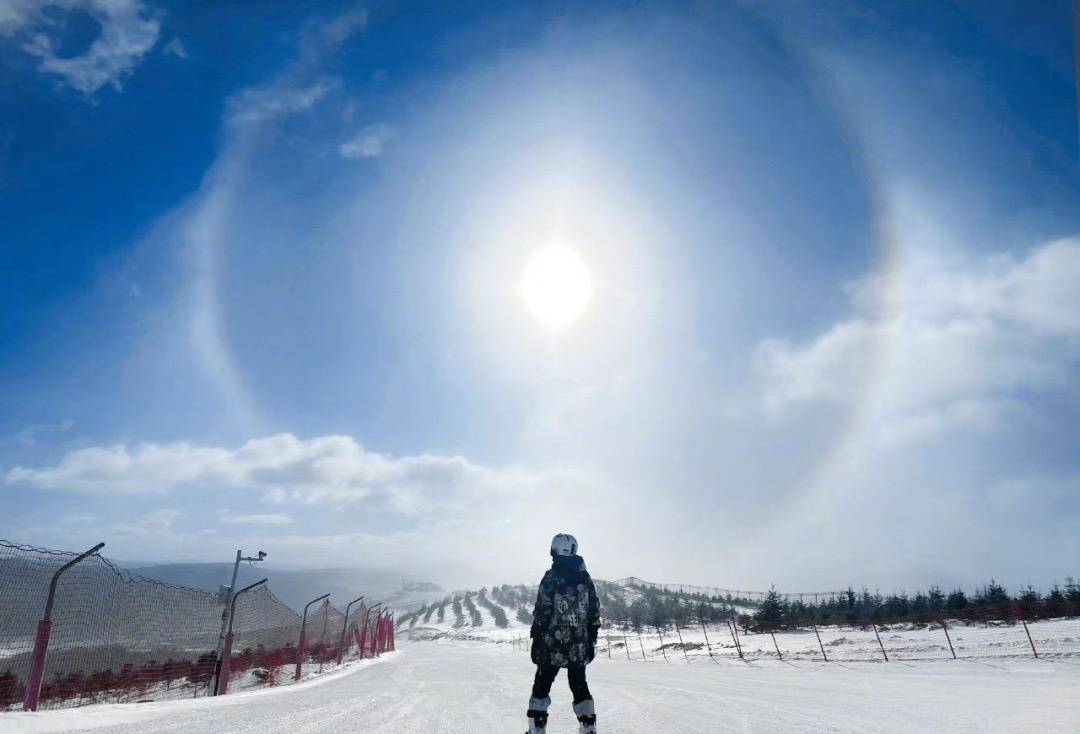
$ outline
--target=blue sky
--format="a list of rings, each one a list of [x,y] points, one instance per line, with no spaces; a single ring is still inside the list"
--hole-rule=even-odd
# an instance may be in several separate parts
[[[1078,572],[1080,530],[1080,183],[1070,3],[628,3],[159,3],[148,0],[0,1],[0,498],[0,537],[69,549],[105,539],[116,558],[222,560],[240,543],[292,565],[381,565],[459,583],[528,580],[554,531],[575,532],[596,574],[793,590],[863,583],[891,588],[1001,580],[1046,586]],[[530,315],[518,288],[531,256],[556,241],[580,254],[592,277],[592,297],[575,324],[553,332]]]

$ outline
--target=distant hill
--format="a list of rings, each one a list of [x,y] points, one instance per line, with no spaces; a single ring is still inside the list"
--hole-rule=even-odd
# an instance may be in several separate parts
[[[427,601],[398,605],[397,626],[412,639],[437,639],[444,638],[491,641],[505,643],[528,636],[538,587],[521,585],[502,585],[471,591],[455,591],[448,594],[432,593]],[[753,601],[695,591],[677,585],[648,583],[633,578],[612,582],[595,579],[604,628],[654,629],[675,620],[688,624],[692,621],[719,624],[737,616],[753,613],[759,605]]]
[[[253,565],[241,564],[236,585],[240,588],[265,577],[269,579],[269,586],[275,596],[297,611],[314,598],[329,592],[333,603],[343,606],[358,596],[365,595],[371,602],[400,596],[403,576],[397,571],[366,568],[336,568],[301,570],[287,569],[275,569],[262,564]],[[180,563],[129,567],[136,574],[173,584],[214,591],[229,583],[232,567],[231,563]]]

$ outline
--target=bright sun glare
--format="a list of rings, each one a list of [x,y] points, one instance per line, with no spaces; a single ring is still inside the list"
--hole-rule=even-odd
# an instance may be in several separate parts
[[[566,246],[556,244],[547,246],[532,255],[525,269],[521,282],[521,291],[526,305],[540,323],[551,329],[563,329],[574,323],[580,316],[588,304],[592,291],[591,275],[588,266],[579,254]]]

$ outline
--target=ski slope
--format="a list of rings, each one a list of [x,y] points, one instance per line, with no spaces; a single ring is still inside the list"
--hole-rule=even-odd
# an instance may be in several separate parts
[[[665,663],[600,658],[588,669],[602,731],[606,734],[756,732],[1080,732],[1080,666],[1073,661],[1036,660],[863,663],[695,661]],[[447,734],[514,734],[525,730],[524,710],[533,671],[526,655],[505,645],[444,640],[403,644],[397,653],[298,685],[212,699],[98,706],[30,714],[19,712],[0,714],[0,729],[7,734],[38,734],[93,731],[97,734],[191,733],[268,734]],[[554,734],[576,733],[564,676],[556,682],[549,730]]]

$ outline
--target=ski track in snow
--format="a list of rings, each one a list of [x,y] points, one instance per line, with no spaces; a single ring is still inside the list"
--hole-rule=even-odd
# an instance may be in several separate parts
[[[600,658],[589,669],[589,680],[597,705],[600,731],[606,734],[757,732],[1080,732],[1080,666],[1071,661],[1034,660],[859,663],[752,661],[647,662]],[[294,686],[220,698],[140,704],[103,705],[31,714],[16,712],[0,714],[0,730],[8,734],[50,734],[91,731],[95,734],[195,733],[258,734],[432,734],[519,734],[527,729],[524,715],[534,668],[525,654],[504,645],[442,641],[406,644],[382,660]],[[553,689],[550,734],[572,734],[577,731],[564,672]]]

